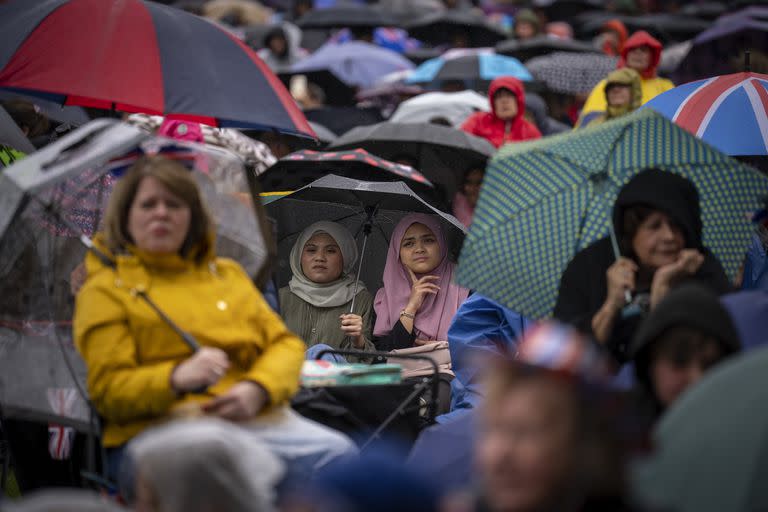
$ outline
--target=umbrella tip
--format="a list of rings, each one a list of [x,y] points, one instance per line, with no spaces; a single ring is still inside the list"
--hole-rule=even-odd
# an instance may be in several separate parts
[[[750,66],[750,51],[746,49],[744,57],[744,70],[745,72],[749,72],[751,71]]]

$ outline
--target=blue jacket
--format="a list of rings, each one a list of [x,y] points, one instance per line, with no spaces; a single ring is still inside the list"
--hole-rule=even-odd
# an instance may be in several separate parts
[[[484,394],[478,388],[478,379],[483,369],[477,365],[477,361],[491,356],[512,355],[516,353],[518,344],[524,331],[532,324],[530,320],[488,298],[478,294],[472,294],[458,309],[448,333],[448,338],[452,367],[456,377],[451,383],[452,391],[451,412],[438,417],[437,422],[444,423],[454,420],[468,410],[477,406]]]

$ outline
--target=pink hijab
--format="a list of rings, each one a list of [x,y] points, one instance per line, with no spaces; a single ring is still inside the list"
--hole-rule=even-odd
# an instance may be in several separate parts
[[[416,222],[428,227],[435,235],[440,246],[441,260],[437,267],[428,274],[438,276],[436,283],[440,289],[437,295],[428,295],[416,315],[414,327],[417,339],[423,340],[442,341],[447,340],[447,332],[456,311],[469,294],[469,290],[452,283],[455,265],[448,260],[446,240],[438,221],[434,216],[423,214],[410,214],[401,220],[396,227],[390,241],[383,277],[383,288],[379,289],[375,297],[374,308],[377,316],[374,331],[374,336],[384,336],[390,333],[394,325],[399,321],[400,313],[405,307],[410,296],[411,280],[399,257],[401,242],[407,229]]]

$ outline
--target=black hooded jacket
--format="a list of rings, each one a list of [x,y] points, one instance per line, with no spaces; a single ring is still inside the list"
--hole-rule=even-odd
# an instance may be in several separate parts
[[[698,192],[690,181],[673,173],[649,168],[634,176],[621,190],[614,205],[613,223],[617,238],[623,240],[623,216],[628,207],[642,205],[665,213],[683,230],[686,248],[696,248],[704,254],[705,260],[698,272],[689,279],[703,284],[718,294],[730,292],[730,285],[721,264],[702,243],[702,228]],[[615,261],[610,239],[606,237],[592,244],[578,253],[570,262],[562,276],[554,315],[557,319],[574,325],[583,332],[592,335],[592,319],[605,302],[607,291],[607,270]],[[606,347],[620,364],[626,361],[629,344],[644,314],[625,315],[626,311],[622,311],[614,323]],[[621,255],[634,259],[633,255],[624,250]],[[649,290],[635,290],[640,294]]]

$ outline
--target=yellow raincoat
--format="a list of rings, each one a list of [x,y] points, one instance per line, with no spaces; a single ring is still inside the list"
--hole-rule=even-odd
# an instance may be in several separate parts
[[[305,349],[304,342],[291,332],[271,309],[241,267],[234,261],[211,255],[199,264],[176,255],[151,255],[130,247],[130,253],[116,256],[117,270],[107,267],[91,253],[86,258],[87,280],[78,294],[73,322],[75,342],[88,367],[88,390],[92,401],[105,422],[102,441],[107,448],[124,444],[152,423],[164,418],[174,406],[189,401],[204,402],[226,391],[236,382],[246,380],[257,382],[268,392],[272,406],[283,404],[296,392]],[[227,353],[232,366],[219,382],[203,394],[177,395],[170,386],[170,376],[176,366],[191,355],[191,351],[142,299],[134,294],[141,289],[179,326],[194,336],[201,345],[219,348]],[[98,245],[108,254],[97,236]]]

